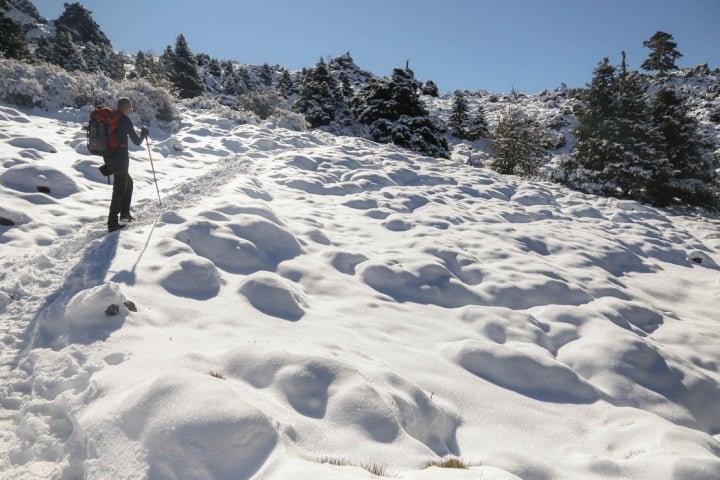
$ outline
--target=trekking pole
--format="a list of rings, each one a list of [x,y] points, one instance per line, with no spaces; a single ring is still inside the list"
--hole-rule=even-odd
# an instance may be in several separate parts
[[[161,204],[159,189],[152,159],[149,141],[149,138],[146,137],[146,142],[148,153],[149,158],[151,165],[152,170],[157,193],[158,197],[159,205],[162,206],[162,202]]]

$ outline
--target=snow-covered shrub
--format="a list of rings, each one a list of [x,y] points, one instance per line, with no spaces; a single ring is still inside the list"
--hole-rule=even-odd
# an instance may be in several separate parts
[[[256,90],[239,96],[238,100],[240,108],[246,110],[250,111],[257,115],[261,120],[265,120],[272,116],[279,110],[286,106],[287,101],[274,90]]]
[[[238,125],[245,124],[259,124],[259,119],[253,112],[247,111],[239,111],[218,101],[216,98],[203,96],[181,101],[187,108],[194,109],[206,110],[211,114],[217,117],[229,120]]]
[[[50,111],[68,107],[79,108],[89,105],[100,105],[115,106],[117,98],[127,97],[132,100],[136,111],[145,124],[155,119],[165,122],[180,119],[179,113],[171,95],[161,88],[155,87],[142,79],[128,80],[119,83],[102,74],[93,74],[77,71],[72,73],[50,64],[33,65],[3,58],[0,62],[0,101],[26,108],[39,108]]]
[[[163,122],[169,122],[175,120],[179,120],[180,115],[173,97],[166,90],[154,86],[144,79],[138,79],[134,80],[126,80],[120,85],[126,93],[118,96],[125,96],[129,98],[133,101],[134,110],[137,112],[144,123],[149,123],[153,118]]]
[[[265,121],[268,126],[275,127],[284,128],[289,130],[301,132],[306,131],[308,126],[304,116],[301,114],[278,109],[272,116]]]
[[[0,60],[0,100],[26,108],[36,107],[48,110],[61,108],[67,106],[75,106],[74,98],[73,77],[67,72],[59,67],[47,64],[39,65],[31,65],[13,60]]]

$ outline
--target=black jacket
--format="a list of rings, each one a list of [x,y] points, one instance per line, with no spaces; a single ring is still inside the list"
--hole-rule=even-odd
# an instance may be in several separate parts
[[[119,148],[124,148],[126,151],[128,147],[128,135],[135,145],[139,146],[142,142],[143,139],[136,133],[132,122],[128,116],[121,114],[115,134],[120,146]]]

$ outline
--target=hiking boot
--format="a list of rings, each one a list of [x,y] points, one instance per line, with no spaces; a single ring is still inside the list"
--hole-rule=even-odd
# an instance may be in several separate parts
[[[112,232],[125,228],[125,225],[117,224],[115,225],[108,225],[108,232]]]
[[[121,214],[119,220],[125,222],[130,222],[135,220],[135,219],[132,215],[128,213],[129,214]]]

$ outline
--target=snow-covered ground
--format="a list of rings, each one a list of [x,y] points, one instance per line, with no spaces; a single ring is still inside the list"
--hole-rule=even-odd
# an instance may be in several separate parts
[[[678,216],[633,202],[587,196],[549,183],[535,183],[464,165],[463,161],[431,159],[360,139],[253,125],[240,126],[190,110],[174,135],[151,129],[152,155],[162,206],[159,202],[147,149],[132,149],[131,173],[135,180],[134,225],[109,235],[104,228],[111,189],[97,171],[98,159],[87,154],[83,129],[89,110],[67,110],[49,114],[0,106],[0,216],[15,223],[0,230],[0,479],[356,479],[381,474],[401,479],[568,480],[584,479],[713,480],[720,478],[720,233],[718,221]],[[461,458],[466,470],[425,466],[449,458]]]

